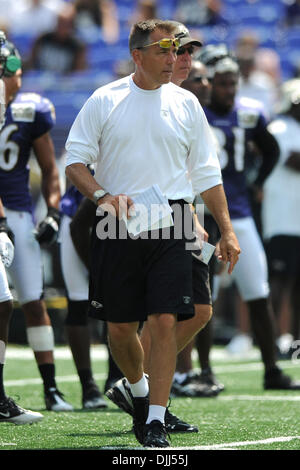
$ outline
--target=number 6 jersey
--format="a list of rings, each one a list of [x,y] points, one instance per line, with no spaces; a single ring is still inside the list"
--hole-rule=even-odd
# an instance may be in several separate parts
[[[8,106],[6,112],[6,120],[0,134],[0,193],[4,206],[12,210],[21,211],[32,212],[32,201],[29,184],[29,167],[28,163],[31,153],[34,140],[40,137],[51,129],[55,123],[55,113],[53,105],[49,100],[35,93],[19,93],[13,101]]]

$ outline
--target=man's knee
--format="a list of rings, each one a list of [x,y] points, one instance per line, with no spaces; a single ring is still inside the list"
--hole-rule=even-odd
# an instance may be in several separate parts
[[[211,318],[213,313],[212,306],[210,305],[204,305],[196,304],[195,307],[195,317],[196,329],[199,331],[204,328]]]
[[[48,325],[50,322],[47,311],[44,301],[40,300],[35,300],[22,305],[22,308],[24,312],[27,325],[28,326],[33,326]]]
[[[80,301],[76,301],[68,300],[68,306],[67,315],[65,319],[65,324],[68,326],[87,326],[88,324],[88,310],[89,302],[86,300]]]
[[[9,322],[13,309],[13,304],[11,300],[7,300],[9,301],[1,302],[0,305],[0,321],[3,322]]]
[[[114,323],[108,322],[107,324],[108,338],[110,343],[124,343],[130,341],[133,336],[137,334],[139,324],[137,322],[129,323]]]
[[[150,331],[151,335],[159,336],[167,334],[170,332],[175,332],[177,323],[177,319],[176,315],[172,314],[154,314],[148,316],[148,327]]]

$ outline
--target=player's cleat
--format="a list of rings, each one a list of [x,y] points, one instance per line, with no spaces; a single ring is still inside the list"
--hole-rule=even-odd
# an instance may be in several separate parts
[[[47,410],[52,411],[73,411],[74,409],[72,405],[65,401],[64,396],[58,389],[53,387],[45,391],[45,395],[44,395],[46,407]]]
[[[124,411],[133,417],[133,405],[132,401],[130,388],[128,384],[127,380],[124,376],[124,378],[120,379],[115,383],[113,387],[106,392],[106,396],[117,406]]]
[[[4,400],[0,401],[0,422],[9,422],[17,425],[30,424],[37,422],[43,419],[43,414],[29,410],[24,409],[19,406],[10,398],[6,397]]]
[[[149,406],[149,396],[145,397],[132,397],[133,407],[133,429],[135,436],[139,443],[144,444],[144,437],[145,425],[148,414]]]
[[[209,398],[214,397],[218,395],[219,391],[216,386],[210,386],[206,384],[199,383],[192,381],[185,381],[181,384],[174,380],[171,389],[171,397],[182,397],[197,398],[195,397]]]
[[[118,380],[112,388],[106,392],[106,396],[117,406],[124,411],[133,417],[133,406],[131,390],[125,377]],[[170,412],[167,407],[165,417],[165,425],[168,432],[198,432],[198,428],[183,421],[179,418]]]
[[[164,424],[157,420],[155,420],[144,426],[144,440],[143,444],[145,448],[146,447],[155,448],[153,447],[162,448],[168,447],[171,445],[167,439],[167,432]]]
[[[199,431],[197,426],[192,425],[182,420],[175,415],[171,413],[167,407],[165,415],[165,419],[166,429],[169,432],[183,432],[196,433]]]
[[[117,378],[107,378],[106,382],[105,380],[104,389],[104,393],[105,393],[114,386],[116,382],[121,378],[119,377],[115,377]]]
[[[211,386],[217,387],[218,391],[220,392],[224,390],[225,388],[224,384],[219,382],[210,367],[207,368],[202,370],[200,374],[196,374],[195,377],[195,381],[199,383]]]
[[[98,388],[96,384],[92,384],[90,387],[85,390],[84,390],[82,398],[82,405],[84,409],[102,409],[107,408],[107,404]]]
[[[300,381],[295,381],[290,377],[284,374],[280,368],[276,367],[265,373],[264,380],[264,389],[269,390],[300,390]]]

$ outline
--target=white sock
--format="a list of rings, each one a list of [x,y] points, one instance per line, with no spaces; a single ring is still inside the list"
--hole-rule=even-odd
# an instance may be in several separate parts
[[[132,395],[134,396],[132,397],[145,397],[148,395],[149,391],[149,386],[148,381],[146,378],[144,373],[142,377],[137,383],[131,384],[129,383]]]
[[[157,420],[163,423],[164,425],[164,421],[166,408],[162,406],[158,405],[149,405],[149,408],[148,417],[146,421],[146,424],[148,424],[153,421],[156,420]]]

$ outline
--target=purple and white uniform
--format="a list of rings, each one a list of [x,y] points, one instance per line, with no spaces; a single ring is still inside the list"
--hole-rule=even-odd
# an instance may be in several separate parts
[[[245,159],[247,148],[247,142],[254,140],[260,131],[268,125],[261,110],[262,106],[259,102],[246,98],[240,98],[230,112],[225,115],[218,115],[208,108],[204,108],[206,116],[219,144],[219,157],[222,173],[224,189],[226,194],[232,223],[241,248],[241,255],[232,274],[232,278],[235,282],[244,301],[248,301],[267,297],[269,293],[268,273],[265,253],[253,219],[247,192],[245,168]]]
[[[28,164],[32,149],[33,141],[51,130],[55,123],[55,113],[53,105],[49,100],[35,93],[19,93],[13,101],[7,106],[5,123],[0,135],[0,194],[4,207],[16,211],[24,211],[32,213],[33,210],[29,184],[29,176],[30,170]]]
[[[29,162],[34,140],[49,132],[55,122],[55,112],[52,103],[47,99],[35,93],[19,93],[16,97],[7,107],[5,123],[0,134],[0,196],[4,205],[8,223],[15,235],[15,254],[13,262],[8,271],[17,293],[19,302],[23,304],[40,299],[43,291],[43,271],[40,247],[34,236],[33,207],[29,183]]]

